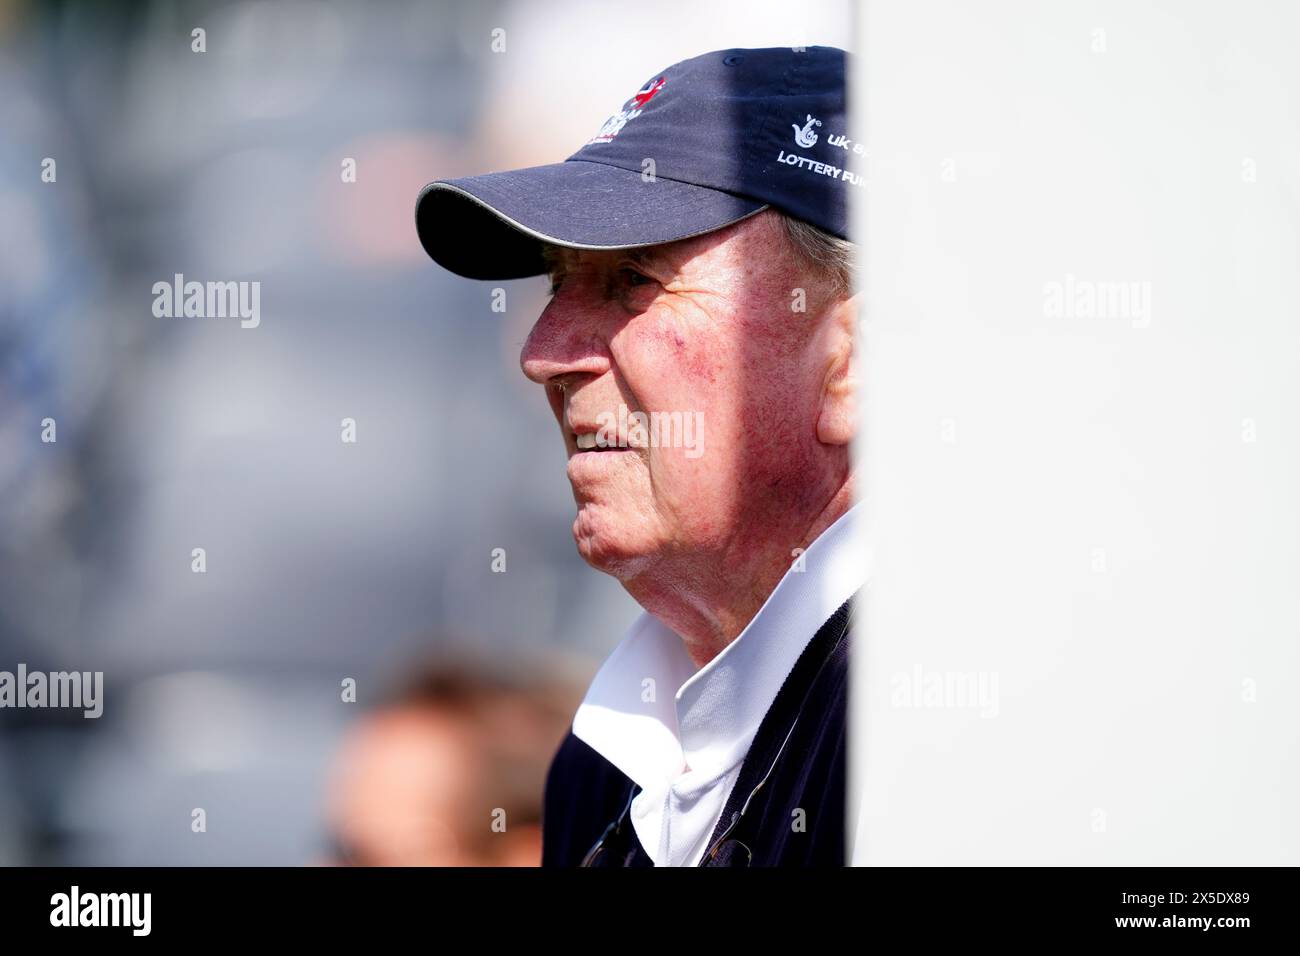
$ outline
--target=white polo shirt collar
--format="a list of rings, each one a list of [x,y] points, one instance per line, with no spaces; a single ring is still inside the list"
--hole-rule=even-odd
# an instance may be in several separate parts
[[[680,637],[651,614],[642,613],[600,668],[574,718],[572,731],[642,788],[632,805],[632,823],[642,846],[657,865],[694,865],[702,856],[760,724],[798,658],[823,624],[866,582],[869,572],[859,503],[826,529],[791,567],[743,632],[704,667],[696,669]]]

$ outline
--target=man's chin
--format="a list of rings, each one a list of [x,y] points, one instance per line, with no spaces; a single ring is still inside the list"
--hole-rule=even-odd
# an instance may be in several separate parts
[[[580,557],[593,568],[622,580],[634,577],[652,560],[651,550],[645,543],[626,533],[627,528],[611,527],[608,519],[594,520],[580,511],[573,524],[573,535]]]

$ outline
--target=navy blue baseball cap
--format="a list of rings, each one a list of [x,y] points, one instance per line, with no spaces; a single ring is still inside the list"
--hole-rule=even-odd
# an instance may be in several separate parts
[[[834,47],[799,48],[734,49],[711,52],[675,64],[649,78],[579,150],[563,162],[429,183],[416,202],[416,228],[424,249],[439,265],[468,278],[502,280],[544,273],[543,243],[579,249],[624,249],[670,242],[710,232],[772,207],[847,240],[848,200],[865,182],[865,144],[848,136],[846,108],[846,53]]]

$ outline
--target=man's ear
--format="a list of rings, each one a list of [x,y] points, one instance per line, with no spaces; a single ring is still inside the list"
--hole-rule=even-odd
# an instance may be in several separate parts
[[[857,401],[859,356],[855,355],[855,337],[859,310],[863,301],[863,292],[832,304],[823,320],[825,354],[828,359],[822,390],[816,437],[820,442],[830,445],[847,445],[856,434],[857,424]]]

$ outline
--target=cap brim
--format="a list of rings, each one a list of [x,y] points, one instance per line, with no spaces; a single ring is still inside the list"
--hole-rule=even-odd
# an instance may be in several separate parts
[[[597,163],[572,161],[431,183],[423,189],[416,203],[416,228],[424,249],[438,264],[466,278],[502,280],[537,275],[547,271],[541,253],[543,244],[595,250],[614,250],[666,243],[710,232],[763,210],[768,204],[717,190],[659,177],[647,181],[641,172]]]

